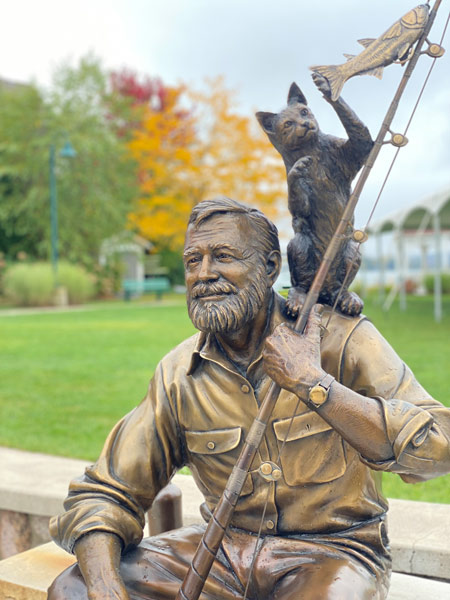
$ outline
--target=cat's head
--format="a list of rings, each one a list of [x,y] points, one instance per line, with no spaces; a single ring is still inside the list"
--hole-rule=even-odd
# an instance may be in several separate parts
[[[319,130],[318,124],[313,114],[308,107],[306,99],[298,86],[293,82],[289,90],[287,107],[279,113],[259,112],[255,114],[261,126],[268,136],[270,140],[277,150],[282,154],[284,150],[290,151],[301,150],[302,146],[307,142],[313,141],[317,137]]]

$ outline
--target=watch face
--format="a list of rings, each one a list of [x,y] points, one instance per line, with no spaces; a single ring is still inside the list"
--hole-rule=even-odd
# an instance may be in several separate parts
[[[309,400],[315,405],[319,406],[324,403],[327,398],[328,394],[326,389],[319,385],[316,385],[310,389],[309,396]]]

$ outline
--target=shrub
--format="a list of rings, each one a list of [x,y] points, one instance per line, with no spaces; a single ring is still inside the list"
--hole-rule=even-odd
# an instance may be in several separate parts
[[[39,306],[52,305],[54,298],[54,279],[51,265],[47,263],[23,263],[14,265],[7,269],[3,281],[4,295],[15,304],[21,306]],[[91,276],[81,267],[60,261],[58,272],[59,283],[67,288],[69,303],[73,304],[84,302],[93,296],[94,290],[94,283]]]
[[[450,294],[450,273],[442,273],[441,276],[442,293],[446,294]],[[435,278],[433,274],[430,274],[425,276],[424,280],[424,284],[428,294],[434,293],[434,280]]]
[[[85,302],[94,296],[95,290],[95,284],[94,279],[83,267],[69,263],[61,262],[59,265],[59,272],[58,272],[60,284],[67,289],[69,302],[71,304],[79,304]]]
[[[42,263],[29,264],[24,263],[20,264],[16,264],[8,268],[3,279],[3,288],[5,296],[13,303],[20,306],[42,306],[51,304],[54,291],[54,286],[52,270],[48,264]]]

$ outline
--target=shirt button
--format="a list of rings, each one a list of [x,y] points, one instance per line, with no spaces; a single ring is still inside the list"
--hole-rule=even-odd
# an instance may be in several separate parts
[[[272,466],[271,464],[266,462],[267,463],[262,463],[260,467],[261,473],[264,475],[270,475],[272,472]]]
[[[250,391],[250,387],[246,384],[242,384],[244,385],[241,385],[241,391],[244,393],[248,393]]]
[[[215,447],[215,443],[213,441],[209,441],[207,444],[207,448],[210,450],[213,450]]]
[[[266,523],[266,527],[271,530],[274,529],[275,525],[275,524],[272,520],[268,520]]]

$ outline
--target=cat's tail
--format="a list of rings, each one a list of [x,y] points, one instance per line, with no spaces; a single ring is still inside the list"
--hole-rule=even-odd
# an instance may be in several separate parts
[[[347,79],[341,70],[340,66],[330,65],[326,66],[320,65],[310,66],[310,70],[319,74],[326,78],[329,82],[332,95],[331,96],[331,100],[336,101],[339,97],[341,93],[343,86]]]

